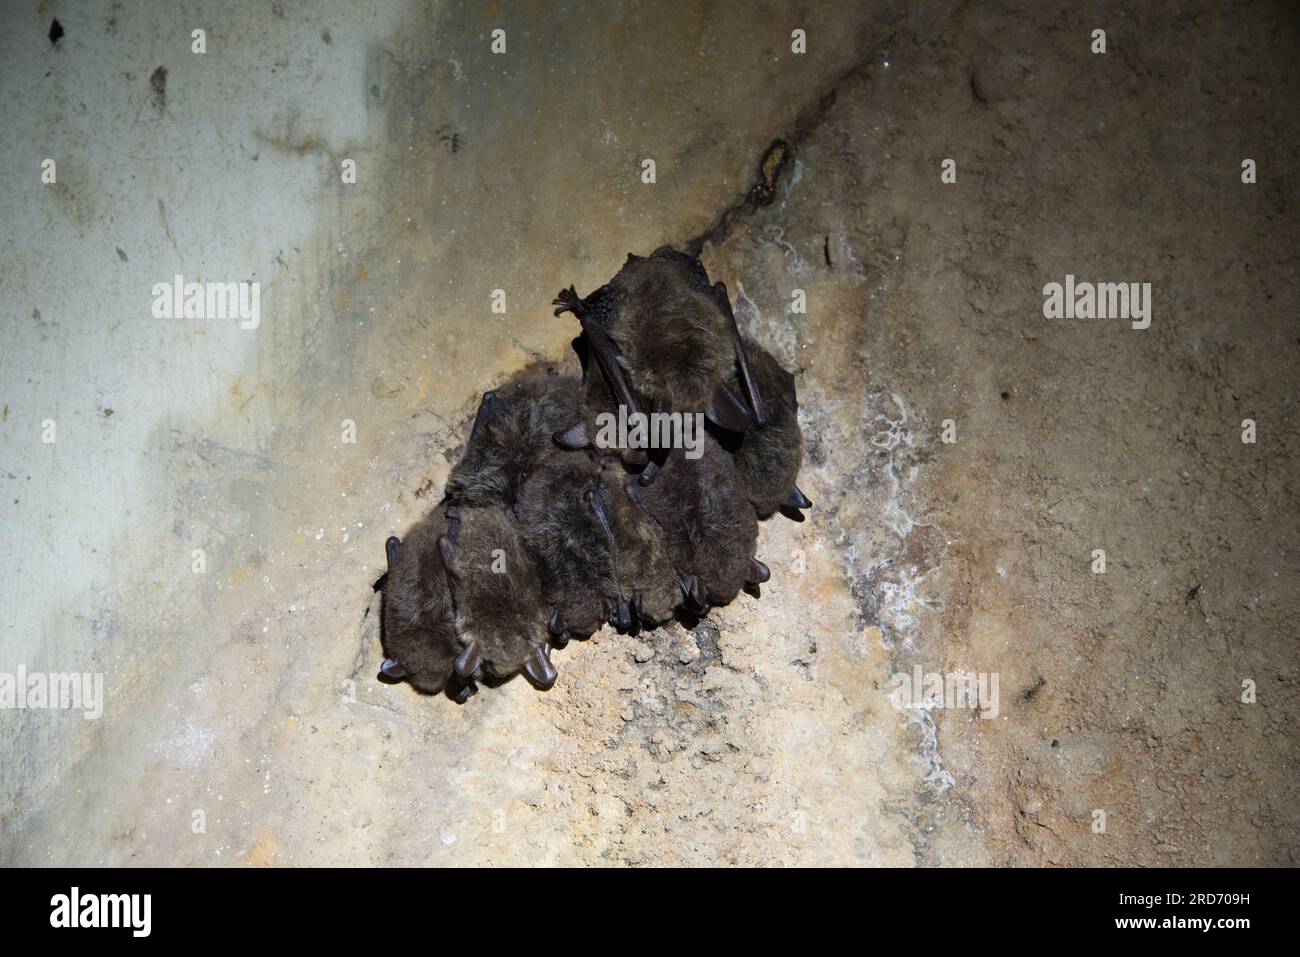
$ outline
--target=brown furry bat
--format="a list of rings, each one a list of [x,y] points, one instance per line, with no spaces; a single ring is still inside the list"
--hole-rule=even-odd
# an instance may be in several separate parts
[[[727,455],[714,441],[707,441],[701,458],[692,461],[675,451],[656,482],[647,488],[628,482],[626,494],[648,514],[661,531],[668,552],[679,575],[687,609],[703,615],[710,606],[728,604],[747,582],[766,579],[767,574],[757,575],[753,558],[757,535],[757,520]]]
[[[462,459],[452,470],[447,482],[446,495],[450,500],[467,506],[512,505],[517,501],[521,481],[555,450],[552,437],[556,431],[572,422],[579,409],[578,380],[565,376],[535,376],[523,380],[506,396],[490,392],[484,394]]]
[[[639,626],[648,629],[670,620],[683,598],[677,573],[662,535],[626,494],[629,476],[617,462],[609,461],[602,470],[601,479],[604,501],[608,504],[607,515],[618,545],[616,557],[616,575],[622,594],[628,596]]]
[[[767,413],[764,427],[751,429],[737,439],[721,433],[718,441],[731,452],[739,479],[758,516],[765,519],[779,508],[795,520],[802,521],[804,516],[797,510],[812,505],[795,484],[802,460],[802,435],[797,416],[798,406],[794,378],[772,355],[746,336],[744,343],[755,385],[761,395]],[[739,385],[737,375],[733,380],[733,387]]]
[[[498,683],[522,671],[537,685],[548,688],[556,678],[550,660],[542,592],[537,567],[503,508],[448,508],[448,521],[451,528],[449,554],[454,594],[461,619],[462,640],[468,651],[455,666],[460,678]]]
[[[448,533],[446,519],[441,509],[436,509],[410,529],[400,544],[394,537],[388,540],[389,570],[382,581],[382,644],[386,657],[378,677],[390,683],[405,680],[421,691],[434,694],[444,691],[454,697],[461,687],[450,682],[456,661],[465,649],[457,632],[453,602],[438,542]]]
[[[703,411],[716,426],[741,433],[765,417],[760,404],[752,408],[726,384],[734,367],[739,366],[742,382],[750,381],[746,358],[723,283],[712,284],[699,259],[663,246],[648,257],[630,256],[615,278],[584,299],[571,288],[556,297],[557,315],[567,311],[575,313],[616,399],[631,410],[653,406],[672,411]]]
[[[410,530],[404,543],[390,538],[388,550],[393,559],[383,586],[383,642],[386,656],[379,678],[392,683],[404,679],[425,693],[443,691],[461,704],[477,691],[477,680],[497,684],[522,671],[539,687],[548,688],[557,676],[549,658],[548,636],[543,621],[537,572],[512,523],[500,507],[465,509],[453,506],[436,510]]]
[[[600,496],[599,467],[594,456],[586,452],[560,452],[547,459],[524,483],[516,511],[521,537],[536,561],[546,602],[554,613],[548,618],[552,633],[563,642],[568,637],[590,637],[607,619],[622,629],[630,625],[629,606],[615,576],[616,550],[604,502]]]
[[[770,354],[739,333],[723,284],[711,284],[699,260],[665,247],[645,258],[631,256],[616,278],[583,301],[570,289],[557,300],[582,321],[583,380],[549,374],[526,375],[507,392],[484,394],[463,457],[449,475],[444,503],[410,530],[404,542],[388,539],[388,571],[374,587],[382,590],[383,665],[379,677],[466,702],[481,682],[493,685],[522,672],[542,690],[557,680],[549,647],[592,634],[606,621],[622,632],[660,624],[680,612],[696,617],[769,579],[769,569],[754,557],[758,518],[779,509],[799,521],[810,503],[794,483],[803,457],[793,378]],[[711,424],[696,459],[683,450],[625,450],[620,459],[592,446],[600,412],[616,413],[621,405],[632,411],[704,412]]]

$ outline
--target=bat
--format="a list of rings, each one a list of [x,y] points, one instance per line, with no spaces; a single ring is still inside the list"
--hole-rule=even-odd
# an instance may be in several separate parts
[[[754,555],[759,520],[779,511],[798,522],[811,503],[795,483],[803,456],[794,376],[737,325],[724,284],[711,282],[699,259],[663,246],[646,258],[630,254],[615,278],[584,299],[570,287],[556,298],[556,315],[572,311],[582,326],[577,344],[583,378],[533,371],[505,390],[483,393],[463,454],[448,476],[443,500],[400,539],[386,541],[388,570],[373,587],[382,593],[381,636],[385,657],[378,678],[465,703],[482,685],[495,686],[521,673],[539,690],[549,689],[558,678],[550,650],[590,636],[607,623],[622,634],[652,628],[679,616],[688,621],[734,600],[742,589],[756,596],[771,570]],[[701,411],[710,424],[697,458],[683,450],[600,448],[592,441],[598,416],[622,406],[634,411]]]

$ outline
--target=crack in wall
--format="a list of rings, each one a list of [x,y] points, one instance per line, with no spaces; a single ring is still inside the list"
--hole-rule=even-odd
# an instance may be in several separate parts
[[[707,244],[718,245],[725,241],[739,222],[749,218],[759,209],[771,205],[787,169],[794,167],[796,181],[803,174],[797,159],[797,150],[820,126],[836,103],[843,87],[866,77],[882,52],[895,43],[896,35],[891,32],[886,38],[873,46],[833,80],[825,91],[797,113],[786,134],[776,136],[757,160],[755,179],[743,195],[720,211],[706,230],[686,242],[683,248],[697,256]]]

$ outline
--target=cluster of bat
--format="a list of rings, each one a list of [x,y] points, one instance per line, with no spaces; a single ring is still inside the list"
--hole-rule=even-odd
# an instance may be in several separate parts
[[[400,540],[391,536],[386,543],[388,571],[374,586],[382,592],[383,682],[400,682],[465,703],[479,684],[496,685],[521,672],[541,690],[557,679],[549,648],[589,636],[607,622],[623,634],[654,627],[676,616],[699,617],[769,579],[769,569],[754,556],[758,520],[779,510],[797,521],[811,504],[794,483],[803,457],[794,378],[766,351],[739,331],[723,282],[712,284],[698,259],[664,246],[647,257],[631,256],[613,280],[583,299],[570,287],[555,300],[557,316],[570,311],[582,325],[574,346],[582,362],[583,378],[544,373],[524,378],[504,397],[488,391],[482,398],[463,457],[449,475],[444,500]],[[703,444],[692,458],[679,449],[602,448],[592,441],[599,418],[621,406],[628,411],[702,411],[708,423]]]

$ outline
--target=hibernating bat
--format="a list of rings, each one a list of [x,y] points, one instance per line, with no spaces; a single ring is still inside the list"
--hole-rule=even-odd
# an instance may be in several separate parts
[[[754,340],[740,334],[723,283],[711,283],[699,259],[664,247],[645,257],[631,256],[612,281],[582,300],[570,287],[557,298],[558,312],[575,312],[584,330],[576,346],[584,360],[583,379],[532,370],[482,397],[463,456],[450,472],[443,501],[409,530],[404,541],[387,540],[389,570],[374,587],[383,591],[381,681],[402,681],[463,703],[479,689],[522,673],[539,689],[557,680],[549,651],[609,624],[622,633],[655,627],[680,614],[688,621],[766,581],[771,573],[754,555],[759,520],[778,510],[799,521],[810,503],[795,483],[803,455],[794,377]],[[697,452],[598,447],[593,441],[597,414],[629,410],[703,412],[711,426]]]
[[[740,437],[721,435],[720,440],[731,452],[739,479],[758,517],[767,518],[780,508],[800,522],[804,518],[798,509],[810,507],[811,503],[797,487],[796,480],[802,461],[802,434],[798,421],[798,405],[794,377],[766,350],[746,337],[744,341],[755,384],[765,398],[766,422],[763,427],[749,430]]]
[[[699,259],[663,246],[648,257],[630,255],[617,276],[584,299],[571,288],[561,291],[555,300],[557,316],[567,311],[576,315],[615,401],[632,408],[705,413],[716,426],[739,433],[765,418],[761,400],[747,390],[751,378],[739,331],[723,283],[711,284]],[[750,403],[731,389],[728,381],[733,368],[739,369]]]
[[[483,395],[463,456],[447,477],[446,498],[463,505],[482,506],[495,504],[509,506],[517,502],[521,482],[557,450],[552,436],[561,425],[571,423],[579,408],[578,380],[565,376],[551,376],[541,373],[523,379],[504,395],[489,391]]]

